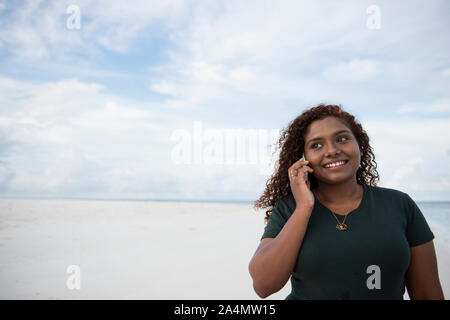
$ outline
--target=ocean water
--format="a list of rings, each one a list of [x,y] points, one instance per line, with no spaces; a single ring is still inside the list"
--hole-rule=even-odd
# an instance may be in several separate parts
[[[450,202],[415,202],[421,210],[427,220],[429,219],[436,222],[441,224],[449,229],[450,229]]]
[[[416,202],[416,203],[420,209],[431,228],[435,236],[439,236],[444,242],[450,244],[450,202]]]

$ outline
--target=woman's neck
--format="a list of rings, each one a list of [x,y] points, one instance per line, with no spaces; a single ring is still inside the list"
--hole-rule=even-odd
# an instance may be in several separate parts
[[[361,192],[363,192],[363,187],[356,182],[355,178],[344,183],[337,185],[334,184],[318,183],[318,185],[313,191],[314,194],[318,199],[321,203],[334,204],[345,204],[351,201],[359,199],[361,196]]]

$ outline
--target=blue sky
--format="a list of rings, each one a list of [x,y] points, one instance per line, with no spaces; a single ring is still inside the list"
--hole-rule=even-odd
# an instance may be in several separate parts
[[[248,160],[238,164],[206,161],[206,153],[227,148],[226,130],[254,130],[268,134],[281,129],[305,109],[321,102],[339,104],[356,116],[368,133],[375,153],[381,179],[379,185],[405,191],[418,201],[450,200],[450,54],[448,14],[450,10],[448,1],[94,1],[0,1],[0,197],[25,197],[203,199],[254,200],[262,193],[270,168],[261,156],[255,164]],[[191,162],[178,162],[173,153],[189,140],[176,140],[177,132],[191,137],[190,142]],[[79,9],[80,25],[74,24],[76,13],[67,10],[71,5]],[[194,132],[196,124],[204,129],[200,136]],[[201,152],[201,162],[194,162],[195,152]],[[374,4],[378,11],[368,10]],[[381,28],[374,28],[373,20]]]

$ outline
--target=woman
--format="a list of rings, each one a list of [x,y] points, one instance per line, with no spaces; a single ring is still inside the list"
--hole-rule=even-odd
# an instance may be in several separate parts
[[[263,298],[281,290],[291,276],[292,291],[285,299],[402,299],[406,285],[410,299],[443,299],[433,242],[434,236],[419,208],[407,194],[396,190],[376,186],[378,175],[374,156],[366,133],[354,117],[337,106],[321,104],[306,111],[291,122],[281,135],[278,145],[281,149],[276,171],[270,179],[262,196],[255,203],[255,208],[268,208],[265,219],[267,223],[259,246],[249,264],[249,272],[253,279],[254,291]]]

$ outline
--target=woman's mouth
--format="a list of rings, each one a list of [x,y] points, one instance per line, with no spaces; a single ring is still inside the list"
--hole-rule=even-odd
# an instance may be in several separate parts
[[[348,160],[339,160],[341,161],[336,161],[323,166],[325,169],[332,170],[339,170],[339,169],[344,167],[347,164]]]

